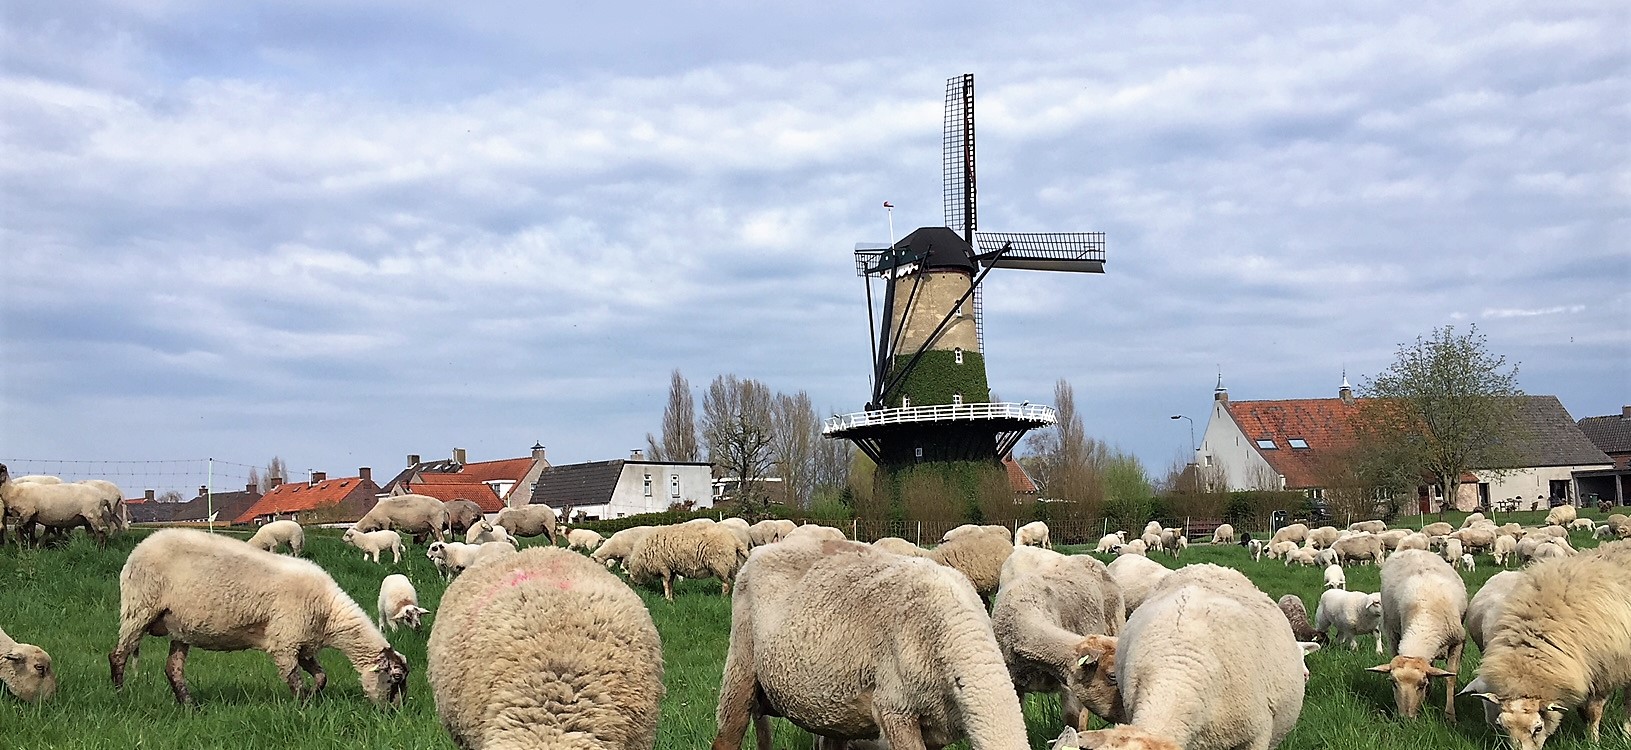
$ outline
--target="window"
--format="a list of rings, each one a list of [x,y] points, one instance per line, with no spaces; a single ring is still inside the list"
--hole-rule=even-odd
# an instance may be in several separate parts
[[[910,395],[903,395],[902,397],[901,404],[902,408],[909,408],[911,405]]]
[[[1294,449],[1307,449],[1309,446],[1305,439],[1299,438],[1290,438],[1288,441],[1289,446]]]
[[[958,393],[953,395],[953,405],[963,405],[963,399],[962,394]]]
[[[954,349],[954,362],[959,365],[964,363],[964,356],[962,348],[958,347]]]
[[[680,497],[680,479],[678,475],[670,475],[670,493],[671,497],[676,498]]]
[[[1277,446],[1272,439],[1259,439],[1255,441],[1255,445],[1260,449],[1271,450],[1277,449]]]
[[[960,302],[956,307],[954,313],[956,318],[962,318],[964,315],[963,306]]]
[[[647,473],[644,477],[643,486],[643,493],[645,497],[651,497],[653,494],[652,477]]]

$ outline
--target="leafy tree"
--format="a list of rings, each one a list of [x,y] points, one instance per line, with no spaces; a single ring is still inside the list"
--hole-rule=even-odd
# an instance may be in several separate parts
[[[768,498],[761,484],[772,462],[772,397],[768,388],[757,380],[739,378],[734,375],[720,375],[713,380],[704,398],[702,412],[702,434],[710,460],[728,478],[738,481],[737,501],[744,516],[752,520],[759,518],[768,506]]]
[[[1461,334],[1452,326],[1445,326],[1398,348],[1394,362],[1374,378],[1362,384],[1359,391],[1367,400],[1362,403],[1355,427],[1361,447],[1361,471],[1369,471],[1374,481],[1397,483],[1404,477],[1429,475],[1441,488],[1446,506],[1455,502],[1463,474],[1474,468],[1497,474],[1516,463],[1514,447],[1519,427],[1517,365],[1489,351],[1485,337],[1473,326]]]
[[[676,368],[672,373],[667,403],[664,411],[660,437],[648,433],[646,437],[649,454],[654,461],[695,462],[700,460],[701,454],[697,436],[694,399],[689,383]]]

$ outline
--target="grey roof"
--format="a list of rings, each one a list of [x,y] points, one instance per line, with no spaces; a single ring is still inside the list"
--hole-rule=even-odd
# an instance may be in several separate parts
[[[923,264],[925,268],[958,268],[972,273],[975,269],[972,250],[968,242],[951,229],[944,227],[923,227],[914,231],[894,244],[894,248],[907,248],[910,255],[921,255],[924,259]]]
[[[1606,453],[1618,453],[1631,452],[1631,415],[1623,412],[1620,414],[1581,418],[1577,424],[1580,429],[1594,445]]]
[[[186,521],[206,521],[210,510],[214,509],[218,522],[229,524],[262,497],[258,492],[239,491],[214,493],[211,499],[201,495],[181,503],[146,502],[127,505],[133,523],[168,523]]]
[[[530,502],[534,504],[545,504],[557,508],[604,504],[610,502],[617,485],[625,460],[618,460],[551,466],[539,476]]]
[[[1517,467],[1565,466],[1599,464],[1611,464],[1612,460],[1588,438],[1555,396],[1525,396],[1520,399],[1519,412],[1519,426],[1521,431],[1516,439]]]

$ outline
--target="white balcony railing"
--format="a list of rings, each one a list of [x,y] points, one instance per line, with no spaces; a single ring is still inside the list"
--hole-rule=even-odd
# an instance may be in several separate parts
[[[1025,403],[967,403],[898,408],[859,412],[834,416],[824,420],[822,433],[827,436],[855,428],[880,425],[951,421],[974,421],[1004,419],[1014,419],[1036,422],[1038,426],[1052,425],[1058,420],[1054,407]]]

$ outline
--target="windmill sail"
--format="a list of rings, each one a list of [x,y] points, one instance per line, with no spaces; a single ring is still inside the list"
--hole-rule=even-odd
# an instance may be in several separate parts
[[[974,105],[973,73],[948,79],[945,100],[943,142],[943,202],[945,226],[955,231],[972,245],[977,223],[975,167]]]

